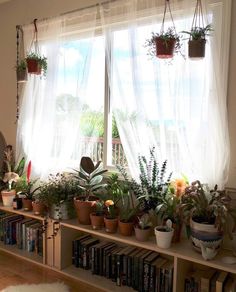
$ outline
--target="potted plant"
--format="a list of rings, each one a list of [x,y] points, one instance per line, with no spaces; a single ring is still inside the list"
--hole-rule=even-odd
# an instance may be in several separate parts
[[[62,220],[69,219],[74,217],[74,213],[73,200],[75,195],[80,191],[77,185],[77,182],[72,175],[62,173],[58,173],[55,175],[49,174],[48,181],[41,183],[40,186],[39,193],[37,197],[38,201],[42,202],[48,209],[50,218],[57,220]]]
[[[97,200],[95,204],[95,212],[92,212],[90,215],[90,217],[92,228],[96,230],[101,229],[104,227],[104,202],[100,200]]]
[[[13,149],[11,145],[7,145],[5,150],[4,153],[4,159],[2,168],[1,173],[0,188],[1,186],[1,194],[4,206],[12,206],[12,203],[15,196],[16,192],[14,188],[16,183],[20,177],[23,173],[25,164],[25,160],[23,157],[15,167],[15,162]]]
[[[100,161],[94,164],[90,157],[85,157],[85,156],[81,158],[79,171],[75,169],[75,174],[73,174],[74,178],[78,181],[78,187],[82,190],[82,195],[74,198],[74,203],[77,213],[79,223],[87,225],[91,223],[90,217],[90,213],[92,213],[95,209],[96,202],[98,198],[95,196],[97,195],[96,191],[106,187],[106,184],[102,182],[103,180],[103,175],[107,170],[103,169]]]
[[[105,228],[106,232],[111,233],[115,233],[117,232],[118,222],[117,211],[116,213],[115,205],[113,200],[106,200],[105,203],[105,207],[107,208],[107,212],[105,213],[104,222],[105,224]]]
[[[172,238],[174,233],[174,229],[172,228],[172,224],[170,220],[167,220],[167,221],[166,225],[159,226],[155,227],[155,233],[157,246],[160,248],[168,249],[171,245]]]
[[[27,172],[20,177],[16,183],[16,191],[18,195],[23,196],[22,198],[23,204],[23,209],[26,211],[32,211],[33,207],[32,205],[34,193],[40,188],[35,188],[34,185],[37,180],[32,180],[30,179],[31,173],[31,161],[29,161],[27,168]]]
[[[189,58],[203,58],[205,57],[205,53],[206,37],[210,35],[209,32],[213,31],[211,24],[209,24],[204,27],[192,27],[190,31],[183,31],[183,33],[189,34],[190,37],[188,43],[188,52]]]
[[[16,69],[17,81],[18,83],[27,81],[27,64],[24,58],[22,61],[21,59],[17,65],[16,64]]]
[[[190,226],[191,237],[193,246],[196,250],[201,252],[202,250],[201,246],[218,250],[222,242],[224,233],[225,231],[232,238],[232,230],[234,230],[236,225],[236,210],[231,207],[230,202],[231,200],[229,196],[225,194],[225,191],[218,191],[217,184],[213,190],[209,190],[208,186],[200,183],[200,181],[196,181],[186,188],[185,194],[183,196],[183,209],[186,222],[191,225]],[[229,218],[233,219],[234,225],[231,231],[229,228]]]
[[[146,41],[146,45],[144,46],[148,47],[149,55],[154,56],[155,56],[162,59],[173,58],[175,51],[176,53],[180,52],[181,47],[180,40],[180,36],[176,33],[174,28],[173,27],[169,27],[166,31],[162,31],[159,33],[152,33],[152,34],[151,38]]]
[[[179,178],[181,179],[176,179],[171,182],[168,189],[168,192],[164,193],[160,198],[159,202],[156,208],[156,211],[162,220],[163,226],[167,220],[171,220],[173,229],[174,229],[174,234],[172,240],[175,243],[180,241],[180,237],[182,228],[183,221],[182,208],[182,195],[183,195],[188,184],[188,182],[186,178]]]
[[[137,240],[140,241],[146,241],[148,240],[151,233],[151,229],[152,223],[148,214],[146,213],[139,217],[138,216],[138,220],[137,224],[134,229],[135,229],[135,235]]]
[[[46,57],[41,55],[38,53],[34,52],[30,52],[26,57],[26,61],[27,65],[28,73],[32,74],[41,75],[41,74],[43,70],[43,74],[45,77],[47,70],[47,59]]]

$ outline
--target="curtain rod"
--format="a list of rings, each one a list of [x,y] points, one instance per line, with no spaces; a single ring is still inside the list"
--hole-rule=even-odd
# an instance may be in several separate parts
[[[81,11],[91,8],[98,6],[102,4],[102,5],[115,2],[117,2],[120,0],[109,0],[107,1],[99,2],[95,4],[90,5],[85,7],[83,7],[76,9],[66,12],[62,13],[57,16],[54,16],[43,18],[39,20],[38,21],[38,22],[51,19],[61,16],[62,16],[74,13],[74,12]],[[16,29],[17,27],[21,27],[24,25],[16,25]],[[33,21],[32,23],[34,23]]]

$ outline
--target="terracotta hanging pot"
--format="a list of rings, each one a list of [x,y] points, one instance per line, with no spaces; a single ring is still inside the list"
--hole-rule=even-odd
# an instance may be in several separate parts
[[[118,220],[117,218],[113,218],[113,219],[108,217],[104,217],[105,229],[107,233],[115,233],[117,232],[118,224]]]
[[[173,58],[176,41],[176,39],[174,38],[164,39],[160,37],[158,37],[155,39],[156,47],[156,56],[159,58],[165,59],[169,58]]]
[[[32,204],[32,200],[30,199],[24,198],[22,199],[23,203],[23,207],[24,211],[32,211],[33,207]]]
[[[188,50],[189,58],[204,58],[205,56],[205,50],[206,40],[204,39],[200,39],[196,40],[189,40],[188,46]]]
[[[91,199],[89,201],[85,201],[84,202],[83,197],[74,198],[74,203],[76,210],[79,223],[86,225],[90,225],[91,223],[90,214],[94,212],[95,212],[96,206],[96,199],[98,199],[94,196],[89,198]]]
[[[26,58],[28,73],[33,74],[40,75],[41,73],[41,67],[37,61],[38,60],[28,58],[27,60]]]

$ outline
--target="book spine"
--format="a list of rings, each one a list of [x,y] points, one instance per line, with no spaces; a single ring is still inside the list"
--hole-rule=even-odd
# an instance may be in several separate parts
[[[122,286],[126,286],[127,284],[127,262],[128,256],[126,255],[123,256],[122,267],[122,278],[121,282]]]
[[[121,254],[117,254],[116,259],[116,284],[117,286],[121,286],[121,270],[122,260],[122,256]]]
[[[148,263],[144,263],[144,273],[143,278],[144,276],[143,283],[143,288],[144,292],[149,292],[149,265]]]
[[[91,270],[92,274],[95,274],[95,251],[96,247],[92,247],[91,250]]]

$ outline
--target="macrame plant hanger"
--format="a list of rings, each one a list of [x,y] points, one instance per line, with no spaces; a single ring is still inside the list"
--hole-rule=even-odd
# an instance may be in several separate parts
[[[169,0],[165,0],[164,14],[163,15],[162,23],[159,36],[155,38],[156,48],[156,55],[157,57],[162,59],[173,58],[174,53],[177,39],[174,37],[177,36],[176,28],[174,23],[173,16],[171,11],[170,2]],[[167,31],[165,31],[165,25],[166,13],[169,12],[172,23],[172,27],[169,27]],[[170,31],[171,33],[172,36],[170,36]]]
[[[197,0],[197,1],[194,13],[191,29],[192,31],[195,27],[196,28],[204,27],[204,21],[202,9],[202,5],[201,0]]]
[[[19,117],[19,107],[20,89],[20,83],[27,81],[27,72],[25,59],[24,52],[24,44],[23,31],[21,26],[17,24],[16,29],[16,82],[16,93],[17,91],[16,98],[16,121],[18,121]]]

